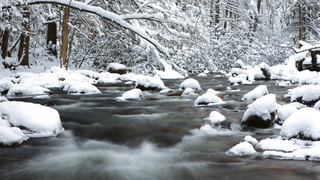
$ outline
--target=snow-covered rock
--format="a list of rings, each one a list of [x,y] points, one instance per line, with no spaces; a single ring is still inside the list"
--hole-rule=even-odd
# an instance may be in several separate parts
[[[288,104],[289,105],[284,105],[280,107],[277,111],[277,116],[275,122],[280,125],[282,125],[285,120],[293,113],[298,110],[295,106]]]
[[[291,102],[299,102],[303,104],[310,105],[314,104],[315,103],[320,100],[320,86],[318,85],[303,85],[303,86],[292,89],[288,94],[291,96]]]
[[[316,102],[313,108],[319,111],[320,111],[320,101]],[[0,100],[1,102],[1,98],[0,96]]]
[[[153,77],[149,76],[137,75],[136,78],[137,78],[136,80],[135,87],[140,89],[143,90],[162,90],[167,88],[166,86],[165,88],[163,81],[158,77],[157,76]]]
[[[121,75],[122,74],[126,74],[127,72],[127,67],[124,65],[117,63],[110,63],[107,67],[107,71],[111,73],[117,73]]]
[[[99,89],[95,86],[91,84],[87,83],[78,83],[76,84],[71,86],[68,90],[68,94],[99,94],[101,93]]]
[[[10,88],[7,94],[7,95],[11,96],[18,95],[43,95],[49,93],[50,93],[50,91],[49,89],[38,86],[33,86],[21,85],[17,84]]]
[[[208,89],[206,93],[200,96],[196,99],[194,104],[195,106],[199,106],[208,105],[208,106],[215,105],[219,105],[226,104],[226,102],[224,102],[221,98],[217,96],[219,92],[212,89]]]
[[[195,92],[194,91],[192,88],[186,88],[181,95],[182,96],[196,96],[199,95]]]
[[[245,136],[245,138],[243,140],[243,142],[248,142],[253,145],[254,148],[259,142],[258,140],[249,135]]]
[[[247,142],[242,142],[238,144],[233,147],[226,152],[226,155],[231,156],[247,156],[255,154],[256,152],[254,148],[251,143]]]
[[[290,116],[285,121],[282,126],[280,134],[284,139],[289,139],[294,138],[306,140],[320,140],[320,112],[314,109],[309,107],[306,107],[296,111]]]
[[[204,119],[205,120],[209,121],[211,125],[219,125],[224,122],[226,122],[226,117],[222,115],[222,114],[217,111],[212,111],[209,116]]]
[[[141,90],[139,89],[132,89],[132,90],[125,92],[121,97],[117,97],[116,100],[139,100],[143,98],[143,94]]]
[[[267,86],[265,85],[260,85],[258,86],[254,89],[251,91],[247,93],[243,96],[242,100],[248,101],[253,100],[255,100],[265,95],[269,94],[267,88]]]
[[[198,81],[192,78],[189,78],[185,80],[180,84],[180,89],[184,90],[188,88],[190,88],[194,90],[202,90]]]
[[[18,143],[20,144],[24,141],[28,139],[30,137],[28,137],[22,133],[22,132],[19,128],[15,127],[9,127],[0,125],[0,143],[4,145],[10,145],[14,143]],[[0,121],[2,121],[1,119]]]
[[[276,111],[276,99],[274,94],[268,94],[268,95],[261,97],[256,100],[251,104],[250,104],[243,117],[241,121],[242,126],[243,125],[248,125],[253,127],[264,128],[269,128],[272,124],[275,117]]]
[[[61,124],[59,113],[55,109],[37,104],[22,102],[9,101],[7,102],[0,102],[0,113],[1,117],[0,122],[1,120],[0,126],[11,127],[11,126],[18,127],[24,127],[20,130],[24,133],[23,134],[29,137],[44,137],[55,136],[62,132],[64,129]],[[19,130],[13,129],[14,133],[19,135]]]
[[[258,151],[276,151],[291,152],[301,148],[300,146],[299,146],[293,141],[288,140],[274,139],[267,138],[267,139],[262,140],[257,144],[255,149]]]
[[[6,80],[0,80],[0,93],[1,93],[8,90],[14,86],[14,83],[10,81]]]
[[[3,96],[2,96],[0,96],[0,102],[5,102],[9,100],[5,97]]]

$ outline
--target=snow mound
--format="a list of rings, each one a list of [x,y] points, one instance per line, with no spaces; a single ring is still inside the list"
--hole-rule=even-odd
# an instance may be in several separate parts
[[[135,87],[143,90],[147,89],[148,90],[160,90],[168,88],[166,86],[165,88],[163,81],[158,77],[157,76],[153,77],[149,76],[137,75],[136,78],[137,78],[136,80]]]
[[[269,94],[267,88],[267,86],[265,85],[260,85],[258,86],[254,89],[251,91],[247,93],[243,96],[242,100],[248,101],[253,100],[255,100],[265,95]]]
[[[139,89],[133,89],[131,90],[126,92],[121,96],[123,97],[117,97],[116,100],[131,100],[131,99],[135,100],[139,100],[143,98],[143,94],[141,90]]]
[[[208,105],[208,106],[215,105],[219,105],[226,104],[226,102],[225,102],[219,97],[217,95],[219,92],[212,89],[208,89],[206,93],[200,96],[196,99],[194,104],[195,106],[199,106]]]
[[[313,108],[319,111],[320,111],[320,101],[318,101],[314,106]],[[1,96],[0,98],[0,103],[1,101]]]
[[[184,80],[180,85],[180,89],[184,90],[188,88],[190,88],[194,90],[202,90],[198,81],[192,78],[191,78]]]
[[[300,149],[301,147],[297,145],[294,141],[287,140],[273,139],[268,138],[263,140],[262,140],[257,144],[256,149],[256,150],[263,151],[276,151],[291,152]]]
[[[285,120],[292,114],[296,111],[298,110],[295,106],[288,104],[287,105],[281,106],[277,111],[277,123],[281,125],[282,125]]]
[[[1,93],[8,90],[14,86],[13,82],[6,80],[2,80],[4,81],[0,81],[0,93]]]
[[[69,94],[101,94],[100,90],[98,88],[91,84],[87,83],[80,83],[73,85],[69,88],[68,93]]]
[[[319,140],[320,138],[320,112],[312,108],[306,107],[295,112],[283,123],[280,134],[284,139],[289,139],[294,138],[310,140]]]
[[[29,137],[45,137],[56,136],[64,130],[61,124],[59,113],[55,109],[37,104],[22,102],[9,101],[0,103],[0,108],[1,120],[0,126],[5,126],[9,128],[11,125],[15,127],[23,127],[22,133]],[[19,135],[19,133],[15,128],[14,133]]]
[[[318,101],[320,98],[320,86],[318,85],[303,85],[303,86],[292,89],[288,94],[291,96],[291,102],[297,101],[304,104],[305,103],[313,101]]]
[[[2,96],[0,96],[0,102],[5,102],[9,100],[5,97],[3,96]]]
[[[11,96],[18,95],[43,95],[49,93],[50,93],[50,91],[49,89],[38,86],[29,86],[23,85],[17,84],[19,85],[15,85],[11,88],[9,90],[7,94],[7,95]]]
[[[182,79],[185,77],[179,73],[178,72],[171,69],[167,69],[163,72],[164,71],[153,71],[156,73],[154,74],[158,76],[162,79]]]
[[[233,147],[226,152],[226,155],[231,156],[247,156],[255,154],[256,152],[254,148],[251,143],[247,142],[242,142],[238,144]]]
[[[212,111],[209,116],[205,118],[206,121],[207,119],[210,123],[214,125],[215,124],[216,124],[226,121],[226,117],[222,115],[222,114],[217,111]]]
[[[108,63],[107,70],[110,70],[108,69],[113,68],[115,70],[119,70],[128,68],[126,66],[118,63],[110,63],[109,65]]]
[[[248,142],[254,146],[254,147],[260,142],[258,140],[249,135],[245,136],[245,138],[243,140],[243,142]]]
[[[20,144],[24,141],[28,139],[28,137],[22,133],[22,132],[19,128],[15,127],[8,127],[0,125],[0,143],[4,144],[5,145],[9,145],[9,146],[14,143],[18,143]]]
[[[194,92],[194,90],[190,88],[186,88],[182,94],[181,96],[197,96],[198,94]]]

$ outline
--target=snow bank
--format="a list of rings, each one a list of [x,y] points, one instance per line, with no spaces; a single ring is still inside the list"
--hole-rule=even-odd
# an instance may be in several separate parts
[[[189,78],[185,80],[180,84],[180,89],[184,90],[188,88],[190,88],[194,90],[202,90],[198,81],[192,78]]]
[[[163,72],[164,71],[154,71],[155,75],[159,76],[162,79],[182,79],[185,77],[179,73],[178,72],[171,69],[167,69]]]
[[[269,94],[267,88],[267,86],[265,85],[260,85],[258,86],[254,89],[251,91],[247,93],[243,96],[242,100],[248,101],[251,100],[255,100],[265,95]]]
[[[304,139],[319,140],[320,138],[320,112],[312,108],[306,107],[295,112],[283,123],[280,134],[284,139],[289,139],[293,138]]]
[[[0,108],[1,120],[0,126],[4,126],[7,127],[6,131],[9,131],[10,125],[17,127],[22,127],[25,128],[21,130],[23,134],[29,137],[43,137],[56,136],[64,130],[61,124],[59,113],[55,109],[37,104],[21,102],[7,101],[9,102],[4,102],[0,103]],[[19,130],[13,129],[14,133],[19,135]]]

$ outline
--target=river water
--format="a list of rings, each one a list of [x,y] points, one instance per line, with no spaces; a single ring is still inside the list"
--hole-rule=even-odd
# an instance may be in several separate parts
[[[46,138],[32,138],[20,145],[12,146],[0,146],[0,179],[51,180],[64,179],[86,180],[90,179],[141,180],[196,180],[215,179],[219,180],[236,179],[316,179],[320,177],[320,163],[307,161],[290,161],[267,159],[262,159],[258,157],[230,157],[225,155],[226,151],[241,141],[246,135],[250,135],[260,140],[268,137],[273,138],[279,136],[279,129],[257,130],[250,132],[241,130],[238,124],[249,102],[240,101],[243,95],[261,84],[266,84],[270,93],[277,94],[277,103],[282,104],[287,103],[283,96],[291,86],[276,86],[274,81],[257,81],[250,85],[243,85],[231,87],[235,91],[226,90],[229,85],[226,77],[219,75],[211,74],[206,77],[192,77],[199,81],[205,92],[209,87],[222,92],[226,104],[221,106],[201,107],[195,107],[193,104],[196,97],[165,96],[155,92],[143,91],[144,99],[139,101],[132,101],[122,102],[113,100],[135,86],[122,83],[102,85],[96,85],[103,94],[93,95],[68,95],[55,90],[50,99],[42,100],[35,100],[30,97],[6,97],[10,100],[15,100],[38,103],[49,106],[59,111],[62,123],[65,131],[56,137]],[[198,129],[205,124],[204,118],[208,116],[214,110],[218,111],[225,116],[230,124],[230,129],[213,129],[209,132]],[[183,79],[177,80],[163,80],[166,86],[177,90]]]

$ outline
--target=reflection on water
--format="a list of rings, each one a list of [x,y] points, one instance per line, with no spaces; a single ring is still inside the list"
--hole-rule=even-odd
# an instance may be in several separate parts
[[[117,180],[122,179],[138,180],[151,179],[185,180],[192,179],[251,179],[255,178],[264,179],[316,179],[320,173],[318,162],[294,161],[279,161],[275,160],[228,157],[225,152],[240,141],[247,135],[251,135],[258,139],[278,136],[279,130],[275,129],[263,130],[252,132],[242,132],[238,125],[248,103],[240,100],[243,95],[258,85],[244,85],[235,87],[241,91],[231,91],[227,89],[228,83],[227,79],[220,77],[213,80],[213,76],[197,78],[205,92],[209,87],[221,91],[227,104],[222,106],[202,107],[194,107],[193,103],[196,97],[168,97],[160,95],[156,92],[144,92],[145,99],[140,101],[117,102],[113,99],[129,89],[133,86],[118,87],[110,85],[106,86],[98,85],[103,94],[95,95],[72,96],[63,94],[54,94],[50,100],[35,100],[31,98],[19,98],[19,100],[44,104],[53,107],[59,111],[63,125],[66,131],[57,137],[31,139],[19,146],[5,147],[0,147],[0,179],[28,179],[32,180],[55,179],[113,179]],[[218,111],[225,116],[231,124],[230,129],[213,129],[208,126],[204,126],[203,118],[207,117],[213,110]],[[270,93],[276,93],[278,103],[283,104],[281,96],[286,93],[287,88],[274,86],[274,82],[270,81],[267,85]],[[184,80],[167,80],[164,84],[170,84],[172,89],[179,89],[179,85]],[[267,82],[255,82],[258,84]]]

